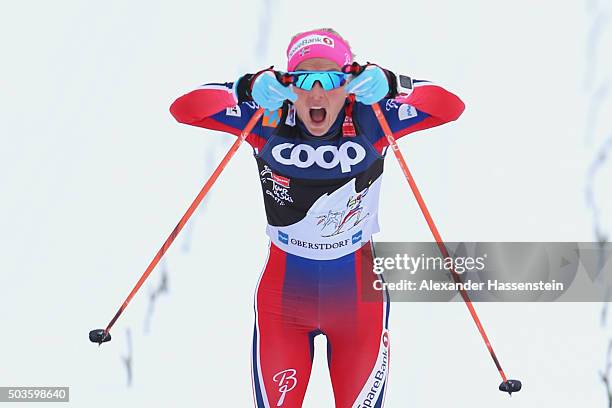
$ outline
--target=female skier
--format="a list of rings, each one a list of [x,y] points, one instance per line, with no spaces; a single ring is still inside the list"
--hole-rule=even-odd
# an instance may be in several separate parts
[[[333,29],[318,29],[294,35],[287,48],[287,74],[268,69],[243,76],[233,83],[204,85],[177,99],[169,110],[179,122],[238,135],[260,105],[266,111],[246,139],[253,149],[259,172],[268,224],[267,230],[270,240],[269,254],[255,293],[255,323],[252,351],[253,390],[256,407],[301,407],[311,372],[314,337],[323,333],[327,338],[327,354],[336,407],[383,407],[389,366],[388,303],[385,292],[373,292],[371,234],[378,232],[377,212],[384,158],[388,144],[370,105],[378,101],[395,138],[458,119],[465,106],[458,97],[430,81],[414,80],[372,64],[361,66],[354,62],[350,45]]]

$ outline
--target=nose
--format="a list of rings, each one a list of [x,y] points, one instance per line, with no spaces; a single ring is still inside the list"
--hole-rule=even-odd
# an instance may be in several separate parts
[[[317,97],[315,98],[322,97],[325,95],[325,91],[321,85],[319,81],[316,81],[311,89],[310,94],[313,97]]]

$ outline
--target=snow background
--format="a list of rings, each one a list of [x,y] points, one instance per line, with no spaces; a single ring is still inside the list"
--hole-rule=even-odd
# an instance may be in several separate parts
[[[397,72],[435,81],[460,95],[468,107],[458,122],[415,134],[399,143],[443,236],[448,241],[591,241],[594,227],[584,193],[589,167],[611,133],[612,104],[608,95],[612,51],[611,2],[450,1],[372,2],[190,1],[26,1],[5,3],[0,19],[0,82],[1,142],[0,157],[0,386],[71,386],[71,406],[252,406],[250,367],[253,292],[266,255],[265,219],[254,159],[246,145],[240,149],[205,202],[165,257],[170,293],[159,295],[148,334],[144,326],[150,294],[161,280],[158,267],[113,329],[114,340],[99,348],[87,341],[88,330],[105,326],[234,139],[226,135],[177,124],[167,111],[172,100],[201,83],[229,81],[272,64],[284,68],[284,50],[292,33],[331,25],[350,41],[359,61],[374,61]],[[524,391],[510,398],[496,390],[500,380],[464,304],[392,304],[391,325],[392,355],[387,407],[542,407],[605,407],[608,401],[598,373],[604,367],[608,330],[600,327],[601,304],[476,304],[477,309],[506,373],[525,382]],[[379,241],[432,240],[394,157],[389,157],[382,191]],[[332,407],[333,399],[325,359],[323,337],[317,337],[317,355],[304,407]],[[592,180],[601,229],[612,231],[611,166],[607,163]],[[127,328],[132,332],[133,384],[128,388],[122,357],[128,352]]]

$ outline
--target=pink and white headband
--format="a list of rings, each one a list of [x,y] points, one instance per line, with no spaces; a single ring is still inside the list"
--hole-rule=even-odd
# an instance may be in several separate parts
[[[332,33],[322,30],[313,30],[299,35],[290,42],[286,52],[288,61],[287,66],[287,71],[292,72],[303,61],[312,58],[324,58],[333,61],[341,67],[352,62],[352,54],[349,46],[342,38]]]

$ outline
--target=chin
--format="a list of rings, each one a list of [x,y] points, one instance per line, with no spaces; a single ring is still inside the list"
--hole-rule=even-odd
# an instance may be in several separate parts
[[[307,124],[307,128],[310,133],[314,136],[322,136],[326,134],[329,130],[331,128],[331,124],[327,124],[322,127],[323,126],[313,126],[313,124]]]
[[[312,135],[315,136],[323,136],[327,131],[328,130],[323,131],[319,130],[309,130]]]

